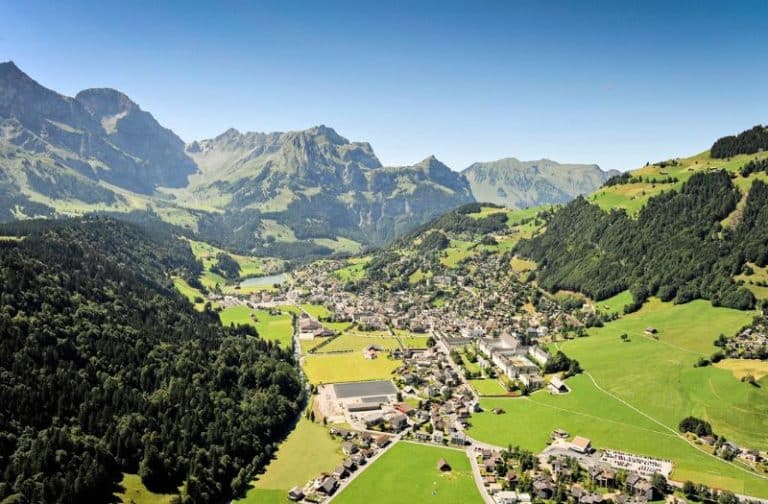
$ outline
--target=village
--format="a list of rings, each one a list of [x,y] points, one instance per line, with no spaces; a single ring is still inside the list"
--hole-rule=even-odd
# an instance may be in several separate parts
[[[279,310],[284,304],[323,306],[324,316],[299,311],[294,319],[294,347],[300,364],[314,356],[356,352],[367,361],[393,361],[393,372],[385,378],[316,383],[310,386],[312,418],[327,426],[329,434],[340,441],[344,459],[333,471],[324,472],[289,491],[287,497],[296,502],[330,502],[397,442],[452,447],[465,452],[471,463],[474,480],[484,500],[490,503],[520,503],[569,500],[583,504],[645,502],[666,497],[682,483],[668,480],[674,465],[668,460],[593,446],[590,440],[558,428],[551,433],[549,445],[538,455],[509,446],[495,446],[475,440],[468,432],[475,414],[507,415],[503,408],[482,412],[480,386],[484,397],[524,397],[539,390],[553,395],[570,393],[568,378],[581,372],[580,365],[558,350],[557,341],[583,336],[599,315],[542,295],[538,289],[518,280],[520,272],[506,271],[500,255],[469,256],[457,268],[444,268],[409,285],[398,284],[398,278],[411,277],[425,267],[423,258],[407,255],[380,267],[376,281],[361,277],[352,282],[339,273],[349,264],[338,259],[310,263],[290,273],[290,282],[274,290],[262,290],[245,295],[210,295],[221,306],[244,304],[254,309]],[[357,349],[334,350],[334,341],[353,333],[358,339],[369,333],[371,343]],[[765,459],[765,454],[730,444],[734,456],[756,465]],[[763,339],[762,325],[754,330],[746,330],[734,341],[753,341],[757,335]],[[435,460],[436,473],[452,470],[445,460]],[[656,328],[647,327],[648,337],[659,338]]]
[[[546,346],[554,333],[580,326],[579,320],[545,298],[537,300],[538,309],[530,310],[530,293],[518,284],[511,284],[517,291],[482,297],[457,274],[431,278],[433,288],[453,287],[450,305],[434,307],[434,294],[415,289],[397,292],[382,302],[374,289],[349,293],[333,273],[342,265],[326,262],[312,264],[292,274],[292,284],[275,292],[265,291],[245,296],[226,296],[216,301],[226,304],[244,303],[253,308],[272,309],[285,303],[312,303],[326,307],[330,315],[322,321],[302,312],[295,320],[295,345],[314,340],[316,350],[340,335],[323,324],[330,322],[349,322],[359,331],[384,331],[394,335],[397,329],[428,337],[426,348],[365,346],[361,351],[365,359],[393,359],[400,362],[390,379],[321,384],[312,388],[313,414],[323,422],[331,436],[340,440],[345,460],[332,472],[322,473],[288,492],[288,498],[297,502],[326,502],[334,499],[345,487],[396,443],[419,443],[437,446],[451,446],[464,451],[470,459],[476,483],[486,503],[523,503],[567,499],[586,504],[602,502],[645,502],[662,497],[673,465],[669,461],[611,450],[594,449],[588,439],[556,429],[546,450],[537,455],[511,447],[494,446],[474,440],[467,432],[473,414],[481,412],[480,399],[470,380],[481,377],[499,383],[500,396],[521,396],[543,388],[552,394],[568,393],[567,368],[552,372],[548,366],[553,358]],[[436,473],[452,470],[444,460],[435,460]],[[506,415],[501,408],[489,413]]]

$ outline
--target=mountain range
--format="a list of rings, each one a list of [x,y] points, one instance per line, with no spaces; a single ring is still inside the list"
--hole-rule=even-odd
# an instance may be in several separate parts
[[[547,160],[524,162],[512,158],[486,163],[477,163],[458,173],[432,156],[410,166],[383,167],[369,143],[349,141],[331,128],[322,125],[301,131],[274,133],[242,133],[232,128],[214,138],[186,143],[121,92],[111,89],[88,89],[68,98],[37,83],[11,62],[0,64],[0,220],[91,213],[145,214],[185,228],[213,242],[239,251],[291,258],[353,252],[370,245],[378,245],[460,205],[476,201],[487,201],[511,207],[564,203],[581,194],[591,193],[613,174],[593,165],[563,165]]]

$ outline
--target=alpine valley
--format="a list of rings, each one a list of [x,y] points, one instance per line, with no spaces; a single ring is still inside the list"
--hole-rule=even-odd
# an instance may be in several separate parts
[[[369,143],[351,142],[327,126],[280,133],[226,131],[215,138],[185,142],[123,94],[111,89],[89,89],[67,98],[38,84],[10,62],[0,67],[0,503],[326,503],[645,504],[649,502],[718,504],[765,503],[768,498],[768,160],[768,128],[760,125],[715,140],[690,157],[665,159],[625,172],[606,172],[596,166],[507,158],[454,171],[432,156],[410,166],[383,167]]]

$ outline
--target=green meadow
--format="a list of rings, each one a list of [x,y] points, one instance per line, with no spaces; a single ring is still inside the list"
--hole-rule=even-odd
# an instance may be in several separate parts
[[[364,381],[391,378],[395,369],[401,365],[402,361],[389,358],[385,355],[380,355],[374,359],[366,359],[359,350],[345,353],[333,354],[317,354],[309,355],[303,358],[303,368],[311,384],[334,383],[352,381]]]
[[[290,348],[292,342],[293,328],[292,317],[290,313],[281,313],[274,315],[270,314],[268,310],[255,310],[243,305],[239,305],[223,309],[219,314],[222,324],[226,326],[233,324],[245,324],[254,326],[262,339],[278,342],[283,348]]]
[[[374,504],[413,502],[458,503],[482,503],[483,501],[475,484],[469,459],[463,450],[430,446],[401,441],[376,461],[334,499],[339,504],[364,502]],[[446,460],[451,467],[451,471],[441,473],[437,468],[437,463],[441,458]]]
[[[696,301],[683,305],[673,305],[652,299],[639,311],[590,331],[590,337],[573,339],[559,345],[568,356],[578,360],[587,373],[567,380],[573,392],[554,396],[543,390],[523,399],[482,399],[481,404],[486,411],[496,407],[504,408],[505,414],[480,413],[472,417],[471,435],[481,440],[501,445],[516,444],[537,451],[545,447],[552,429],[559,428],[591,438],[596,446],[618,449],[669,459],[675,463],[674,479],[695,481],[751,495],[768,496],[768,481],[736,464],[732,464],[705,453],[677,435],[677,424],[686,416],[693,415],[711,421],[714,431],[745,446],[762,449],[768,448],[768,410],[767,377],[761,380],[762,388],[740,382],[730,370],[717,367],[693,367],[699,356],[708,356],[717,349],[712,343],[720,333],[731,334],[751,319],[753,313],[712,307],[708,301]],[[658,338],[644,334],[649,325],[658,329]],[[628,334],[627,342],[621,339],[621,334]]]
[[[140,504],[169,504],[175,501],[177,494],[162,494],[149,491],[143,484],[139,475],[124,473],[122,479],[119,484],[121,491],[115,494],[117,498],[121,503]]]
[[[196,299],[205,299],[204,295],[199,290],[192,287],[183,279],[177,277],[173,279],[174,287],[194,305],[196,309],[201,310],[203,309],[205,302],[197,302]]]
[[[251,483],[252,487],[246,494],[245,498],[235,501],[242,504],[259,503],[287,503],[287,492],[295,486],[303,487],[307,482],[323,472],[330,472],[343,461],[343,454],[340,448],[340,441],[332,439],[326,428],[310,421],[302,416],[296,427],[280,445],[273,459],[266,468],[264,473],[260,475]]]

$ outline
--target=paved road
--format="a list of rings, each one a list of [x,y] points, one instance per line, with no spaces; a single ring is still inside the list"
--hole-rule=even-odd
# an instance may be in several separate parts
[[[392,437],[392,441],[384,448],[375,453],[362,468],[359,468],[344,480],[340,481],[337,489],[331,497],[325,501],[327,503],[332,501],[351,483],[359,476],[364,473],[366,469],[372,465],[375,461],[394,446],[401,438],[402,433]]]
[[[468,457],[469,457],[475,482],[479,490],[482,497],[486,504],[494,504],[494,501],[488,492],[483,482],[483,480],[479,465],[477,461],[477,453],[474,447],[470,446],[466,451]]]

